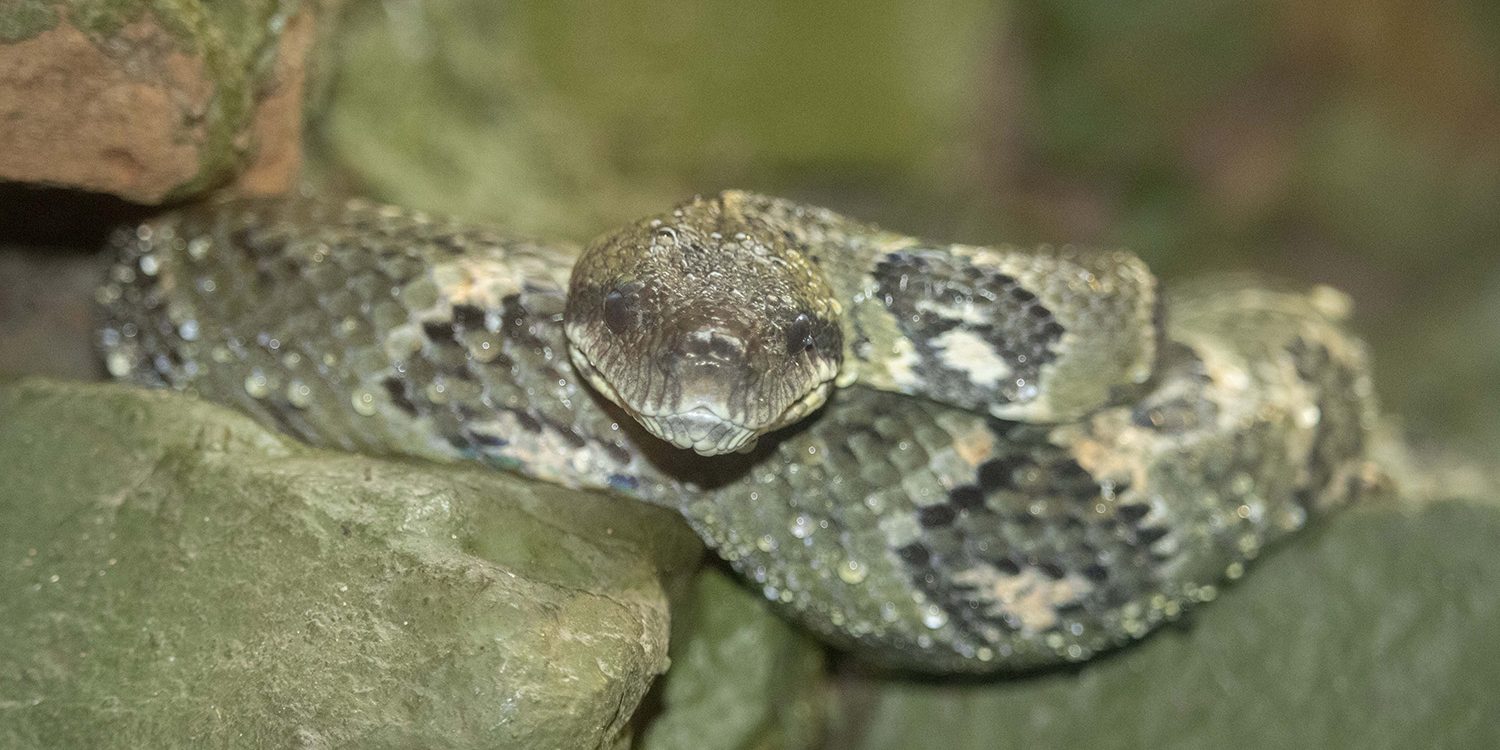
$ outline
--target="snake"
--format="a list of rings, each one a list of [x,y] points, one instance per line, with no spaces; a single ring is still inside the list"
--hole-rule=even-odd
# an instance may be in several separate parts
[[[752,449],[759,436],[795,423],[822,405],[834,387],[856,383],[1019,420],[1058,422],[1074,419],[1106,402],[1117,390],[1144,382],[1152,372],[1158,329],[1156,281],[1138,257],[1122,250],[939,246],[844,218],[833,211],[740,191],[727,191],[707,200],[699,198],[605,236],[588,246],[572,268],[566,331],[576,369],[658,438],[705,455]]]
[[[1218,593],[1270,545],[1362,495],[1374,481],[1365,449],[1376,412],[1366,347],[1345,329],[1348,298],[1326,286],[1303,291],[1240,275],[1186,282],[1164,291],[1137,257],[1124,251],[962,246],[906,237],[792,201],[727,190],[608,233],[585,246],[524,238],[451,218],[362,200],[242,199],[206,202],[119,229],[107,240],[113,261],[98,291],[100,348],[111,376],[227,404],[309,444],[365,453],[484,464],[548,483],[669,507],[776,609],[834,646],[884,668],[936,674],[1004,674],[1081,661],[1140,639]]]

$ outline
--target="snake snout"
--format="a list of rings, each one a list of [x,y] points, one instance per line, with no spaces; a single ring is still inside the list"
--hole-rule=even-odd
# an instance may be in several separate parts
[[[716,413],[708,407],[700,406],[687,411],[643,419],[642,423],[654,434],[679,448],[690,449],[702,455],[717,455],[747,449],[755,444],[756,433],[739,424]]]
[[[694,328],[677,339],[673,348],[684,360],[694,365],[705,364],[734,367],[746,365],[747,343],[748,335],[721,324],[710,324]]]

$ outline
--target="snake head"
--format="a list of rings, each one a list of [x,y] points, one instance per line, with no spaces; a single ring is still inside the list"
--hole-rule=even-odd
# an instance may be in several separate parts
[[[840,308],[820,271],[783,237],[747,222],[721,199],[694,201],[601,238],[588,245],[572,270],[565,324],[571,357],[581,375],[657,437],[708,456],[751,449],[760,435],[799,421],[825,403],[843,360],[843,334],[839,319]]]

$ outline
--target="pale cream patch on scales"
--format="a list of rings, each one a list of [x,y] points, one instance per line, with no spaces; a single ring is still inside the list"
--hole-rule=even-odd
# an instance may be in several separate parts
[[[892,345],[889,359],[886,365],[887,371],[893,382],[899,387],[914,387],[923,382],[914,368],[920,358],[912,342],[908,338],[901,337],[895,339]]]
[[[1008,575],[986,565],[964,570],[953,577],[956,582],[989,594],[994,604],[986,614],[997,617],[1008,615],[1018,623],[1022,631],[1029,634],[1040,633],[1056,626],[1060,623],[1057,611],[1059,607],[1079,600],[1090,593],[1095,586],[1084,577],[1071,573],[1060,579],[1052,579],[1034,568],[1026,568],[1013,575]]]
[[[942,363],[949,369],[966,374],[972,382],[988,387],[993,387],[1012,376],[1013,371],[988,342],[972,331],[956,328],[945,332],[934,339],[933,344],[940,354]]]

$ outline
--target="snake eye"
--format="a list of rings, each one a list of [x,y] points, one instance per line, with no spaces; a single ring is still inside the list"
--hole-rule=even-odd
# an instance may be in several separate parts
[[[630,282],[617,287],[606,294],[604,301],[604,320],[607,327],[617,335],[623,335],[638,326],[641,318],[641,311],[639,305],[639,294],[643,285],[638,282]]]
[[[787,338],[787,354],[795,355],[815,345],[813,334],[811,317],[804,313],[799,313],[786,330]]]

